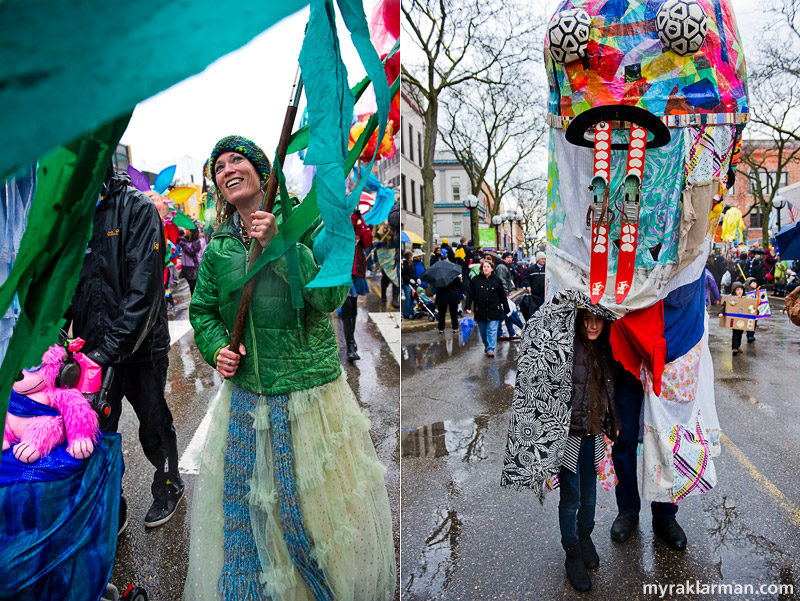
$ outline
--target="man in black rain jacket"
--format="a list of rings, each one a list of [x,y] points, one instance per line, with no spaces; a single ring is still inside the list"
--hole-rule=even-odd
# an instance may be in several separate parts
[[[92,237],[87,248],[79,280],[67,318],[72,324],[73,334],[84,339],[86,354],[105,369],[114,366],[114,378],[107,397],[112,413],[100,423],[103,431],[116,433],[121,413],[123,396],[129,400],[139,420],[139,438],[146,457],[156,469],[151,488],[154,500],[145,518],[145,527],[155,527],[171,519],[183,494],[183,483],[178,473],[177,441],[171,412],[164,397],[170,344],[163,280],[165,257],[164,229],[155,206],[147,196],[131,186],[127,174],[114,172],[109,168],[94,216]],[[123,499],[120,520],[121,529],[125,527],[125,504]]]

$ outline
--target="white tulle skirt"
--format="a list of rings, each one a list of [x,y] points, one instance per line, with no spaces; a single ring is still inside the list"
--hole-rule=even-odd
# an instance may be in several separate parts
[[[370,424],[367,415],[359,407],[345,377],[341,376],[331,383],[289,394],[289,414],[296,483],[306,530],[313,545],[313,555],[338,601],[373,601],[392,600],[395,588],[395,562],[390,508],[384,478],[385,469],[378,460],[369,433]],[[193,494],[189,567],[183,597],[185,601],[218,601],[224,599],[216,588],[223,565],[223,518],[222,509],[224,464],[232,386],[227,381],[220,389],[211,406],[212,421]],[[256,431],[255,465],[248,499],[253,530],[262,570],[260,577],[267,593],[276,601],[313,600],[291,559],[282,534],[273,466],[268,399],[261,395],[253,414],[253,426]]]

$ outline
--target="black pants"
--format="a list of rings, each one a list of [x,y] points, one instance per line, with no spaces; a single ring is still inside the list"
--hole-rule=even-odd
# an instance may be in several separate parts
[[[189,286],[190,290],[190,294],[193,295],[197,279],[187,279],[187,282]]]
[[[165,486],[167,479],[177,484],[182,482],[178,472],[178,456],[176,432],[173,426],[173,418],[164,395],[169,357],[165,357],[148,362],[115,365],[113,382],[109,390],[107,400],[112,410],[108,417],[100,422],[101,430],[105,432],[117,432],[122,410],[122,396],[126,398],[134,410],[139,421],[139,439],[144,453],[148,460],[156,469],[152,486],[152,490]]]
[[[732,329],[732,349],[739,349],[741,345],[742,337],[744,330]],[[755,340],[755,331],[746,331],[748,340]],[[757,321],[755,326],[757,329]]]
[[[358,297],[356,296],[348,296],[344,302],[341,308],[341,319],[351,319],[355,320],[357,316],[358,307],[357,303]]]
[[[619,408],[622,425],[617,440],[612,448],[612,459],[618,483],[615,489],[618,511],[623,514],[638,515],[641,503],[637,482],[637,450],[640,426],[639,419],[643,401],[643,390],[641,382],[634,376],[625,370],[620,369],[615,385],[615,397]],[[676,517],[678,507],[675,503],[651,502],[651,510],[654,518],[668,519]]]
[[[399,294],[398,287],[392,283],[385,273],[382,273],[381,284],[381,300],[387,300],[386,291],[391,283],[392,289],[392,300],[399,299]]]
[[[452,329],[455,330],[458,328],[458,302],[454,303],[442,304],[437,304],[438,318],[438,329],[443,332],[445,325],[446,313],[449,309],[451,319]]]

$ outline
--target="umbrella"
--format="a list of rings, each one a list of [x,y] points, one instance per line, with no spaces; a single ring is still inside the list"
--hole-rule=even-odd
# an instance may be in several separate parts
[[[461,332],[461,342],[462,346],[465,345],[467,339],[470,334],[475,327],[476,323],[473,318],[469,317],[464,317],[460,320]]]
[[[487,255],[492,257],[497,260],[501,260],[501,256],[497,253],[493,251],[484,251],[483,255]]]
[[[462,275],[462,270],[461,266],[455,264],[445,260],[439,260],[422,274],[421,279],[431,285],[437,288],[446,286],[452,282],[458,277]]]
[[[401,243],[410,242],[414,244],[424,244],[424,240],[418,235],[413,232],[409,231],[401,230]]]
[[[781,255],[781,260],[800,260],[800,226],[800,221],[782,229],[776,236],[776,252]]]

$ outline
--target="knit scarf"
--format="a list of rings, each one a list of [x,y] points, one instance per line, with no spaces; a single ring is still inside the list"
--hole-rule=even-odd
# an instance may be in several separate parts
[[[224,539],[224,564],[218,583],[219,593],[225,601],[253,600],[258,601],[270,601],[259,580],[261,565],[252,531],[248,504],[249,482],[254,469],[256,437],[251,415],[258,401],[259,394],[234,386],[232,393],[223,485]],[[273,395],[268,397],[272,435],[272,449],[282,530],[289,554],[315,601],[333,601],[334,597],[322,571],[311,556],[312,546],[305,529],[295,481],[289,426],[287,395]]]

